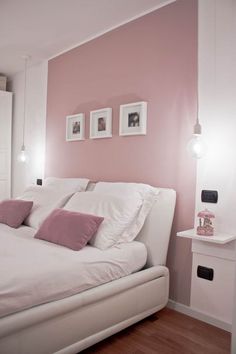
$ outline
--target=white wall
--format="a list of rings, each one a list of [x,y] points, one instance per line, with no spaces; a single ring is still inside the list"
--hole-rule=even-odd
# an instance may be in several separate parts
[[[217,204],[206,204],[210,209],[216,213],[216,226],[218,230],[228,233],[236,233],[236,158],[236,10],[236,0],[199,0],[199,87],[200,109],[200,120],[202,124],[203,131],[203,135],[208,145],[208,151],[207,156],[198,161],[196,204],[196,212],[206,207],[200,200],[200,194],[202,189],[209,189],[218,190],[219,196],[219,200]]]
[[[232,332],[231,341],[231,354],[235,354],[236,352],[236,307],[234,304],[233,314]],[[235,305],[236,303],[236,282],[235,280],[234,289],[234,303]],[[236,272],[236,269],[235,270]]]
[[[208,153],[204,158],[198,161],[196,195],[196,213],[206,207],[213,211],[216,215],[215,224],[217,231],[236,235],[236,0],[199,0],[199,104],[200,112],[199,116],[203,131],[203,136],[208,145]],[[214,291],[213,285],[205,284],[203,290],[193,282],[197,280],[192,275],[192,282],[191,307],[195,296],[197,305],[193,305],[199,310],[202,294],[205,294],[205,307],[208,300],[217,306],[211,312],[210,305],[204,311],[231,325],[232,319],[232,310],[235,305],[233,301],[233,289],[235,270],[235,264],[232,260],[236,259],[236,242],[234,241],[216,250],[225,255],[209,259],[209,246],[201,243],[202,251],[197,254],[197,265],[201,260],[202,254],[206,253],[208,256],[202,261],[207,267],[207,261],[216,270],[220,263],[215,282],[219,281],[218,285],[218,291]],[[218,190],[219,198],[217,204],[203,204],[200,199],[202,189]],[[209,296],[209,289],[213,290]],[[236,307],[235,310],[235,323],[236,321]],[[223,285],[226,280],[227,287]],[[221,311],[221,316],[217,313]]]
[[[29,157],[29,162],[25,164],[18,161],[17,158],[21,148],[23,136],[23,112],[24,78],[24,73],[22,72],[17,74],[12,78],[13,106],[13,138],[12,161],[12,196],[15,197],[20,195],[25,188],[30,184],[35,183],[37,178],[42,178],[44,174],[44,162],[45,140],[46,116],[47,84],[47,71],[48,63],[44,62],[38,65],[30,67],[27,72],[27,90],[26,111],[25,144]]]
[[[12,93],[0,90],[0,150],[0,200],[10,198],[11,192],[11,153],[12,139],[11,135],[12,127]]]

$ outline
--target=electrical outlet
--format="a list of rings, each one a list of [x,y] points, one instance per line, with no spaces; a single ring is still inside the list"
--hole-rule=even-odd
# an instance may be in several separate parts
[[[42,186],[42,179],[37,179],[36,182],[36,184]]]
[[[205,279],[211,281],[213,281],[214,275],[214,270],[211,268],[210,268],[203,266],[198,265],[197,270],[197,276],[200,278]]]
[[[217,203],[218,201],[218,192],[213,190],[202,190],[201,195],[201,201],[207,203]]]

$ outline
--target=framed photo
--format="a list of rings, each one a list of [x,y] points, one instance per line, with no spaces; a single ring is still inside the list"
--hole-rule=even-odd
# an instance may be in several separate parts
[[[105,108],[100,110],[92,111],[90,113],[90,137],[91,139],[102,138],[107,138],[112,137],[112,108]]]
[[[137,103],[133,103],[122,105],[120,105],[120,114],[119,131],[119,135],[121,136],[136,135],[145,135],[146,133],[147,110],[147,102],[135,102]]]
[[[85,132],[85,120],[84,113],[80,113],[80,114],[71,115],[66,117],[66,141],[71,141],[84,140]]]

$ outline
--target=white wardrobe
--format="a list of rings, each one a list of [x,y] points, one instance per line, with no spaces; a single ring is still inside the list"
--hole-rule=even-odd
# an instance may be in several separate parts
[[[12,93],[4,91],[0,91],[0,201],[3,199],[10,198],[11,194],[11,154],[12,132]]]

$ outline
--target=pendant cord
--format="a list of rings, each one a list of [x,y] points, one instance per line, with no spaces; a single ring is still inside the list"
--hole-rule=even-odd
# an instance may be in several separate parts
[[[217,13],[216,4],[216,0],[214,2],[214,46],[213,50],[214,60],[214,70],[213,72],[214,78],[213,82],[214,86],[214,98],[216,101],[216,71],[217,59],[216,55],[217,51],[216,49],[217,43],[216,44],[217,38]]]
[[[23,143],[22,147],[26,146],[25,145],[25,131],[26,115],[26,93],[27,85],[26,87],[27,77],[27,63],[28,57],[25,57],[25,62],[24,79],[24,95],[23,112]]]
[[[197,44],[197,67],[196,84],[197,89],[196,106],[197,110],[196,111],[196,116],[197,114],[196,121],[196,125],[197,125],[201,124],[199,122],[199,4],[198,7],[198,32],[197,39],[198,37]]]

